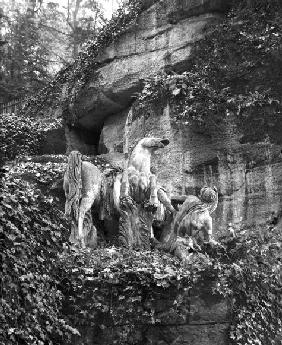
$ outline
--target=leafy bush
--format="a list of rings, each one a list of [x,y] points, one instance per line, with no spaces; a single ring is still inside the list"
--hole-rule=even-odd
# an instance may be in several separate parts
[[[107,334],[111,334],[113,327],[122,327],[123,331],[115,338],[111,339],[111,343],[126,344],[136,344],[136,333],[140,326],[161,323],[156,308],[161,295],[167,305],[166,314],[176,313],[180,319],[185,320],[188,311],[186,305],[188,297],[187,292],[196,289],[210,288],[210,293],[219,294],[233,302],[232,324],[229,336],[232,344],[262,344],[266,345],[274,344],[277,336],[282,330],[282,308],[280,292],[282,287],[281,272],[281,257],[282,237],[280,227],[270,226],[260,233],[255,229],[241,230],[234,239],[224,237],[220,239],[221,245],[216,247],[205,246],[202,253],[192,253],[184,264],[164,252],[138,252],[115,248],[99,249],[93,252],[73,251],[62,253],[59,267],[62,291],[66,297],[64,311],[70,323],[79,327],[92,325],[96,327],[96,336],[108,330]]]
[[[153,0],[149,2],[142,0],[128,0],[121,3],[120,8],[114,13],[112,17],[101,29],[97,36],[86,44],[84,50],[80,52],[78,57],[73,64],[59,71],[55,78],[50,83],[50,84],[28,100],[24,109],[24,112],[35,116],[48,106],[54,106],[62,103],[61,95],[65,84],[67,85],[66,94],[63,107],[70,111],[65,112],[67,124],[75,124],[77,120],[73,107],[77,97],[81,93],[91,74],[98,66],[97,57],[100,52],[111,43],[115,41],[133,25],[140,14],[150,4],[152,4],[158,0]]]
[[[22,163],[16,166],[10,165],[4,168],[6,172],[1,180],[0,213],[0,238],[2,265],[2,270],[0,318],[0,343],[4,345],[27,344],[58,344],[60,339],[69,338],[70,334],[77,332],[66,323],[60,313],[60,308],[63,297],[57,286],[58,282],[54,274],[59,252],[62,252],[62,245],[66,238],[69,226],[62,212],[57,205],[57,200],[50,197],[50,195],[44,196],[40,189],[36,188],[36,184],[47,186],[57,178],[61,178],[63,168],[62,164],[52,164],[52,174],[42,164]],[[23,177],[32,172],[36,183],[27,182]]]
[[[29,160],[9,166],[2,180],[0,206],[0,228],[3,271],[0,335],[1,344],[9,345],[22,344],[66,344],[73,334],[79,334],[76,329],[88,325],[103,332],[119,326],[123,329],[113,340],[120,344],[136,344],[136,333],[141,325],[153,325],[161,322],[156,307],[156,301],[165,300],[168,306],[165,314],[176,313],[180,319],[186,318],[188,293],[191,289],[209,285],[211,291],[233,301],[233,314],[230,339],[233,344],[274,344],[275,338],[281,329],[282,311],[281,299],[279,293],[282,287],[281,276],[281,252],[282,242],[281,223],[268,225],[264,230],[250,229],[239,231],[235,239],[224,237],[219,240],[222,245],[214,247],[206,246],[201,253],[192,253],[184,264],[177,259],[160,251],[148,252],[139,252],[113,248],[101,248],[93,251],[62,247],[69,234],[69,225],[62,212],[60,201],[50,195],[50,188],[53,182],[61,178],[65,164],[55,162],[35,163]],[[54,161],[60,160],[58,155]]]
[[[250,229],[242,230],[235,239],[226,241],[222,239],[223,248],[211,254],[218,271],[218,276],[217,291],[222,293],[223,295],[232,297],[233,301],[233,320],[230,335],[231,343],[235,345],[256,344],[275,344],[275,341],[282,331],[282,309],[281,290],[282,286],[281,263],[282,259],[281,254],[282,243],[281,222],[276,226],[266,226],[265,229]]]
[[[55,119],[48,123],[41,120],[24,116],[19,116],[12,113],[6,113],[1,115],[0,122],[0,126],[1,130],[0,135],[0,149],[1,155],[0,160],[4,161],[7,160],[11,160],[18,156],[25,155],[40,154],[41,146],[43,144],[46,132],[52,129],[59,128],[61,125],[61,121]]]
[[[138,331],[142,325],[151,325],[162,322],[156,310],[156,301],[160,300],[166,307],[165,313],[167,317],[171,313],[176,312],[181,317],[186,317],[183,301],[193,283],[193,274],[177,259],[162,252],[142,252],[132,251],[120,248],[97,249],[93,252],[71,251],[62,254],[59,268],[61,273],[61,289],[66,298],[64,305],[64,312],[70,324],[82,329],[90,326],[96,330],[95,339],[99,344],[99,336],[106,333],[108,342],[112,344],[137,344],[142,343],[138,337]],[[204,265],[208,263],[204,255],[193,261],[196,269],[203,269]]]

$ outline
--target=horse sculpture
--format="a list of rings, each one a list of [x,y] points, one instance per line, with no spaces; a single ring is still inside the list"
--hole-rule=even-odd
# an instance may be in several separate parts
[[[112,186],[109,190],[113,203],[113,207],[119,216],[119,236],[121,244],[131,247],[136,245],[148,249],[148,231],[151,227],[156,209],[161,205],[167,210],[167,220],[165,224],[163,234],[158,247],[176,254],[180,257],[185,256],[186,249],[182,251],[181,238],[188,238],[196,245],[199,239],[206,242],[215,242],[212,237],[212,222],[211,213],[216,209],[218,201],[218,194],[216,188],[205,187],[201,190],[199,198],[191,195],[182,197],[183,204],[176,213],[170,199],[163,188],[157,184],[156,176],[151,173],[151,158],[155,151],[163,148],[170,142],[166,139],[152,137],[142,139],[137,143],[125,165],[124,172],[115,174]],[[65,213],[73,218],[80,244],[85,248],[85,237],[84,220],[90,218],[89,224],[96,230],[92,222],[91,213],[88,212],[94,203],[100,205],[103,201],[103,193],[107,172],[103,172],[95,165],[87,161],[82,161],[82,155],[76,151],[72,151],[69,156],[67,167],[64,177],[64,187],[66,198]]]
[[[91,208],[94,202],[99,203],[100,199],[103,178],[103,174],[98,167],[91,163],[86,161],[82,161],[82,155],[77,151],[73,151],[69,154],[67,168],[64,177],[64,182],[63,186],[66,198],[65,209],[65,214],[69,216],[73,216],[77,223],[78,235],[82,247],[85,247],[85,242],[83,228],[83,222],[86,214]],[[140,140],[133,150],[129,159],[127,174],[131,192],[137,200],[144,200],[145,195],[149,190],[151,194],[149,197],[151,203],[156,206],[159,199],[172,213],[174,210],[169,199],[163,189],[157,187],[155,175],[151,174],[151,156],[157,150],[165,147],[169,143],[168,139],[149,137]],[[115,209],[119,210],[122,179],[122,174],[118,174],[115,178],[113,189],[113,197]]]

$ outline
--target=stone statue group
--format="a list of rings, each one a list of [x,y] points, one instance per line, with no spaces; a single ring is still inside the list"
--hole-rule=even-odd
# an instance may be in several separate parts
[[[150,249],[152,245],[175,254],[182,258],[187,248],[198,246],[200,241],[213,242],[211,213],[216,209],[218,200],[217,188],[203,187],[199,196],[183,196],[183,204],[179,207],[173,206],[170,198],[163,187],[159,185],[156,175],[151,172],[151,158],[157,150],[161,150],[169,144],[169,140],[155,137],[148,137],[140,140],[129,156],[128,151],[128,143],[126,142],[124,147],[125,155],[123,171],[110,172],[102,170],[91,162],[83,160],[80,152],[74,150],[69,154],[67,167],[64,177],[64,189],[66,198],[65,212],[72,220],[72,239],[83,247],[91,246],[95,247],[97,243],[97,230],[93,223],[91,212],[91,206],[100,207],[105,204],[105,200],[112,200],[106,208],[108,217],[116,216],[118,229],[116,239],[119,245],[129,248]],[[154,238],[152,229],[155,219],[161,224],[162,232],[158,239]],[[105,217],[105,211],[101,217]]]

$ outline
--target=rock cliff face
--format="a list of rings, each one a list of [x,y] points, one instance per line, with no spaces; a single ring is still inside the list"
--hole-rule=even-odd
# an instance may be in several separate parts
[[[180,128],[174,125],[171,120],[171,114],[174,110],[168,105],[139,112],[132,125],[131,142],[132,148],[141,137],[151,135],[163,136],[169,139],[170,143],[152,164],[158,172],[158,178],[164,186],[171,188],[173,194],[197,194],[202,185],[218,186],[219,194],[219,205],[213,217],[215,224],[215,233],[221,233],[226,230],[227,223],[232,223],[235,227],[244,224],[252,224],[263,225],[271,213],[279,211],[281,203],[282,163],[280,151],[282,147],[265,142],[254,144],[240,144],[240,134],[237,129],[232,118],[226,128],[225,132],[219,132],[209,136],[195,132],[192,128],[186,127]],[[110,117],[104,124],[101,137],[102,144],[100,146],[111,152],[118,151],[122,144],[122,127],[126,117],[126,113]]]
[[[162,70],[171,70],[179,72],[185,71],[193,44],[202,37],[209,24],[220,19],[222,13],[228,5],[228,1],[220,0],[165,0],[148,2],[146,9],[129,31],[98,55],[99,67],[93,71],[83,92],[75,105],[75,110],[79,117],[79,130],[75,128],[66,128],[67,150],[77,149],[87,154],[94,154],[122,152],[123,128],[128,110],[132,103],[134,94],[142,89],[142,80]],[[130,142],[132,148],[142,136],[155,135],[168,137],[171,142],[162,156],[158,156],[154,162],[160,181],[166,186],[170,185],[174,194],[197,193],[203,184],[215,185],[219,188],[220,198],[219,207],[214,215],[216,232],[224,231],[229,222],[239,226],[241,222],[263,224],[271,212],[279,210],[281,202],[282,162],[280,155],[280,147],[264,143],[258,143],[254,145],[240,144],[240,135],[231,116],[225,131],[209,136],[195,132],[192,128],[177,128],[171,121],[171,115],[174,111],[168,104],[159,104],[159,106],[137,112],[134,117]]]
[[[75,105],[75,111],[79,116],[81,126],[90,129],[101,127],[106,117],[124,110],[132,101],[132,96],[142,88],[142,80],[164,69],[171,69],[178,72],[184,70],[194,42],[200,40],[207,25],[219,19],[229,2],[225,0],[171,0],[153,1],[147,1],[147,9],[140,15],[135,24],[126,33],[100,53],[97,59],[99,67],[92,72],[88,82]]]
[[[140,325],[134,325],[134,336],[126,337],[130,325],[126,324],[109,324],[106,328],[102,329],[93,326],[90,322],[79,329],[83,337],[75,337],[72,343],[77,345],[84,344],[106,345],[123,343],[138,344],[148,344],[161,345],[165,344],[186,345],[213,345],[211,344],[223,345],[227,344],[228,334],[228,330],[230,326],[230,303],[219,296],[212,295],[210,291],[205,291],[202,286],[198,291],[191,291],[189,293],[182,293],[181,296],[176,294],[175,290],[168,290],[159,294],[160,298],[154,302],[154,317],[159,321],[154,324],[140,322]],[[185,302],[180,316],[178,312],[173,309],[173,304],[177,296]],[[120,300],[116,307],[119,308]],[[109,304],[114,303],[109,300]]]
[[[98,57],[99,67],[92,71],[87,84],[74,105],[74,110],[79,119],[76,127],[66,129],[67,152],[76,148],[85,154],[109,154],[118,164],[122,159],[124,126],[129,109],[134,109],[129,143],[131,150],[139,139],[145,136],[156,136],[168,138],[171,142],[152,162],[160,183],[174,194],[197,194],[203,185],[217,186],[219,191],[219,205],[213,216],[215,236],[225,231],[230,222],[236,227],[243,223],[264,225],[270,213],[280,211],[282,192],[282,168],[281,147],[265,142],[250,145],[240,143],[241,135],[231,114],[224,130],[216,131],[209,136],[190,127],[177,127],[172,119],[176,109],[165,100],[149,105],[145,108],[139,108],[133,103],[135,93],[141,91],[143,80],[163,70],[181,72],[187,69],[192,47],[195,42],[201,39],[211,23],[219,21],[229,1],[225,0],[148,0],[146,8],[130,30],[100,53]],[[187,311],[185,320],[179,320],[176,315],[171,315],[168,311],[172,302],[170,294],[163,296],[156,306],[157,317],[162,321],[155,325],[141,325],[136,331],[136,343],[165,344],[228,344],[227,335],[230,319],[228,301],[213,299],[211,295],[205,296],[194,294],[187,295]],[[112,344],[124,330],[123,326],[112,325],[104,330],[97,330],[90,324],[81,329],[82,339],[74,339],[74,344]]]

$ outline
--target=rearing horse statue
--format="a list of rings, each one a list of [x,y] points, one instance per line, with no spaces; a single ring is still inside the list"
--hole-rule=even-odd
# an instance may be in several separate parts
[[[64,175],[64,182],[63,186],[66,198],[65,209],[65,214],[74,218],[77,223],[78,235],[82,247],[85,247],[85,241],[83,227],[83,222],[86,214],[91,208],[94,203],[100,204],[101,189],[103,178],[103,174],[98,167],[91,163],[86,161],[82,161],[82,155],[77,151],[72,151],[69,156],[66,171]],[[134,192],[138,191],[137,199],[143,200],[142,194],[146,193],[149,189],[151,191],[150,202],[155,204],[160,200],[172,213],[174,209],[165,193],[162,189],[157,187],[155,175],[151,174],[150,170],[151,166],[151,157],[158,149],[162,149],[169,143],[168,139],[153,137],[148,137],[140,140],[135,147],[130,156],[128,166],[128,177],[130,188]],[[115,209],[119,210],[119,206],[121,187],[122,174],[118,174],[115,179],[113,189],[113,197]]]

